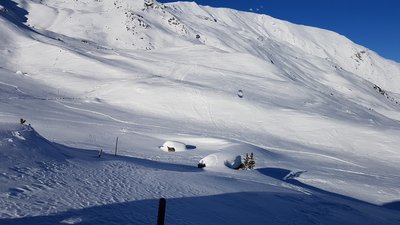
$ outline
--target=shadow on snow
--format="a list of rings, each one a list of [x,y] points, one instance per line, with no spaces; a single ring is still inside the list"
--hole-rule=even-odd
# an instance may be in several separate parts
[[[400,201],[395,201],[391,202],[383,204],[383,207],[390,209],[396,210],[400,210]]]
[[[63,153],[67,158],[81,160],[86,160],[90,162],[94,162],[95,163],[99,161],[122,161],[145,167],[163,170],[179,172],[202,172],[197,168],[197,164],[193,164],[193,166],[181,164],[176,164],[167,162],[157,161],[153,159],[137,158],[138,157],[129,156],[115,155],[103,152],[101,157],[99,159],[97,151],[94,150],[73,148],[53,142],[52,145],[57,149]]]
[[[9,0],[1,0],[0,3],[0,5],[4,7],[4,10],[0,11],[0,15],[4,17],[13,23],[17,25],[21,25],[26,22],[27,22],[28,18],[27,17],[28,13],[29,12],[24,9],[19,7],[17,3],[13,1]]]
[[[366,202],[347,196],[323,190],[319,188],[309,185],[303,183],[293,178],[300,176],[300,174],[307,171],[300,171],[296,173],[286,169],[278,168],[260,168],[262,169],[257,169],[259,172],[267,176],[280,180],[284,182],[313,192],[313,194],[322,194],[340,199],[347,200],[354,202],[356,202],[367,205],[376,206],[376,205]],[[395,210],[400,210],[400,201],[393,201],[395,202],[386,203],[382,205],[382,207]]]
[[[291,185],[303,188],[312,191],[312,194],[290,191],[284,188],[280,191],[258,192],[247,192],[229,193],[207,196],[172,198],[167,199],[166,224],[181,225],[201,224],[212,225],[228,224],[233,225],[249,224],[254,225],[277,225],[287,224],[308,225],[312,224],[327,225],[347,224],[358,225],[378,224],[393,225],[400,223],[400,216],[397,211],[391,210],[355,199],[319,189],[292,179],[284,180],[291,171],[278,168],[265,168],[258,171],[273,178],[286,182]],[[30,216],[19,218],[0,218],[0,225],[13,225],[34,224],[38,225],[65,224],[96,225],[101,224],[113,225],[136,224],[156,224],[158,199],[149,199],[94,206],[81,209],[74,209],[54,214],[39,216]],[[136,159],[126,159],[138,163],[143,163]],[[143,161],[147,165],[149,161]]]
[[[166,224],[174,225],[193,224],[219,225],[223,224],[238,225],[246,224],[257,225],[291,224],[306,225],[312,224],[327,225],[347,224],[360,225],[377,224],[394,225],[400,223],[400,216],[394,211],[356,201],[345,201],[338,199],[328,201],[319,197],[300,193],[280,192],[240,192],[208,196],[167,199]],[[150,199],[96,206],[82,209],[74,209],[56,214],[9,219],[0,219],[0,225],[11,225],[34,224],[38,225],[65,224],[93,225],[102,224],[112,225],[137,224],[156,224],[158,199]]]

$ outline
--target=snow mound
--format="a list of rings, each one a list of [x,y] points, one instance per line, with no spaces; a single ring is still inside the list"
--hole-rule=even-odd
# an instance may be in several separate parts
[[[230,145],[225,147],[218,152],[208,155],[203,158],[199,161],[199,167],[225,168],[223,167],[234,169],[238,169],[242,162],[242,158],[247,154],[254,153],[254,158],[256,162],[256,167],[265,167],[269,165],[273,161],[279,160],[279,155],[271,152],[269,150],[245,143],[233,143]]]
[[[187,151],[188,149],[186,144],[181,142],[175,141],[168,141],[164,142],[163,146],[160,147],[161,150],[168,152],[178,152]]]
[[[0,123],[0,162],[5,164],[9,163],[14,164],[19,163],[26,164],[44,161],[62,161],[66,159],[66,155],[62,153],[54,144],[43,137],[38,133],[29,125],[14,124],[8,123]]]
[[[242,162],[241,156],[237,155],[235,156],[228,153],[224,153],[220,152],[222,153],[217,153],[209,155],[205,157],[199,161],[199,165],[203,165],[205,167],[227,167],[233,169],[238,169],[240,166]]]

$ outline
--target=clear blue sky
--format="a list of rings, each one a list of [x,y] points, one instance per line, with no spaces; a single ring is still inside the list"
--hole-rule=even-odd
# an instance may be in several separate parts
[[[220,7],[231,8],[243,11],[252,11],[258,13],[266,14],[276,18],[286,20],[294,23],[312,26],[331,30],[344,35],[356,43],[366,47],[376,52],[383,57],[400,62],[400,0],[193,0],[201,5],[207,5],[215,7]],[[170,0],[159,0],[159,2],[174,2]]]

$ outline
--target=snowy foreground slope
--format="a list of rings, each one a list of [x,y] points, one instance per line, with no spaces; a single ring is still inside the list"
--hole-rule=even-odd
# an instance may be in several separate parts
[[[155,224],[159,197],[167,198],[167,224],[400,224],[400,89],[400,64],[382,58],[375,53],[333,32],[289,23],[263,15],[206,7],[184,2],[162,4],[148,0],[80,0],[74,1],[18,0],[1,0],[0,5],[0,224]],[[234,170],[230,168],[236,158],[254,152],[256,164],[255,170]],[[164,143],[175,145],[177,152],[169,152]],[[207,163],[205,169],[196,168],[200,159]],[[118,136],[118,155],[114,157],[115,141]],[[243,90],[243,99],[237,96],[237,90]],[[23,125],[19,124],[20,117],[28,121]],[[101,148],[103,153],[99,159],[98,152]]]

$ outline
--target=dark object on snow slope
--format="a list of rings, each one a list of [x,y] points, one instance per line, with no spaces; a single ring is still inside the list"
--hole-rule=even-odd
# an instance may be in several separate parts
[[[25,119],[21,118],[20,119],[20,124],[23,124],[27,121]]]
[[[237,94],[239,98],[242,98],[243,96],[244,95],[242,90],[238,90]]]
[[[164,225],[165,218],[166,204],[166,199],[164,198],[160,198],[159,202],[158,215],[157,221],[157,225]]]
[[[250,153],[250,156],[247,152],[244,159],[243,166],[240,168],[246,170],[250,170],[254,169],[255,165],[255,161],[254,158],[253,153]]]

